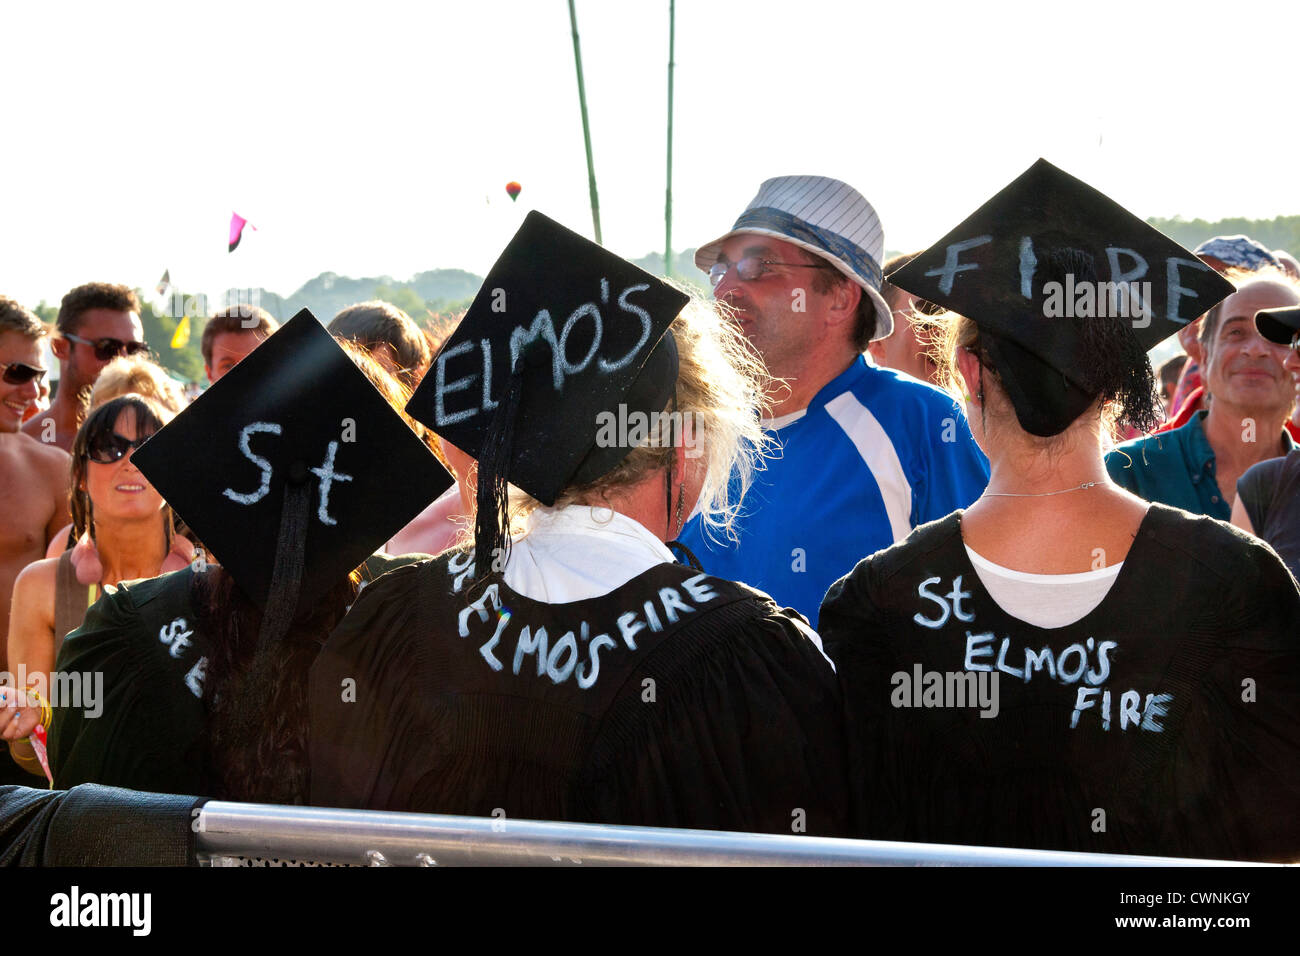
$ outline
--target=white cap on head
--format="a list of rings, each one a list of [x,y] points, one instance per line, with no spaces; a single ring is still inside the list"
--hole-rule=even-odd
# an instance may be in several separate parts
[[[846,183],[824,176],[783,176],[767,180],[728,233],[700,247],[695,254],[696,265],[707,273],[717,261],[724,242],[738,234],[766,235],[795,245],[826,260],[845,276],[858,284],[874,304],[877,318],[873,341],[888,337],[893,331],[892,312],[880,293],[884,245],[882,227],[876,211],[863,196]]]

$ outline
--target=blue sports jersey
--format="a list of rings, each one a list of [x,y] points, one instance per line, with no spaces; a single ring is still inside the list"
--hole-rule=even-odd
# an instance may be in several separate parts
[[[689,521],[678,538],[695,553],[708,574],[749,584],[771,595],[777,603],[797,609],[816,627],[820,604],[830,584],[851,571],[859,560],[904,539],[915,527],[970,505],[983,491],[989,476],[987,460],[974,442],[963,412],[948,393],[893,370],[876,367],[860,356],[845,372],[824,386],[801,416],[771,432],[778,445],[746,496],[736,527],[739,543],[706,539],[698,515]]]

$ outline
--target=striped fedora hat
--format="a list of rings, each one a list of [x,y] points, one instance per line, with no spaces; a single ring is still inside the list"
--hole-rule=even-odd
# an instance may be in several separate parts
[[[875,307],[877,320],[873,341],[889,336],[893,329],[892,313],[880,292],[882,278],[883,230],[876,211],[859,192],[841,181],[820,176],[784,176],[767,180],[728,233],[698,249],[695,256],[696,265],[707,273],[720,257],[722,244],[737,234],[765,235],[790,243],[827,260],[848,278],[860,285]]]

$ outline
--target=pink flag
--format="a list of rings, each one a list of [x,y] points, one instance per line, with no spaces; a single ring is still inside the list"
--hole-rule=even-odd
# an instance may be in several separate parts
[[[232,212],[229,235],[228,251],[233,252],[239,244],[242,236],[242,232],[248,221],[236,213]],[[256,230],[254,225],[249,227]]]

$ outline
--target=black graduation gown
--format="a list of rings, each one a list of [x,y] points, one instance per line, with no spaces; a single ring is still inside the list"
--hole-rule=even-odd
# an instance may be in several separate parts
[[[847,833],[847,781],[840,700],[833,670],[814,644],[805,620],[759,592],[669,563],[656,566],[602,597],[552,606],[513,593],[497,576],[474,587],[471,553],[455,552],[389,573],[367,588],[330,638],[310,673],[312,803],[316,805],[582,822],[836,835]]]
[[[1009,616],[986,594],[962,544],[959,512],[917,529],[906,541],[866,559],[831,588],[821,609],[822,635],[840,676],[850,717],[855,799],[864,812],[860,836],[928,842],[1229,859],[1300,859],[1300,594],[1283,564],[1268,547],[1219,521],[1154,504],[1146,515],[1121,570],[1101,605],[1073,625],[1045,630]],[[981,718],[978,707],[918,707],[917,672],[998,675],[998,716]]]
[[[60,649],[56,672],[92,675],[92,681],[102,681],[102,699],[98,708],[57,706],[47,742],[55,787],[65,789],[88,782],[158,793],[207,794],[210,789],[207,777],[207,711],[202,692],[211,645],[192,602],[194,566],[156,577],[122,584],[108,591],[88,610],[82,626],[68,635]],[[361,566],[363,582],[420,556],[395,556],[374,555]]]

